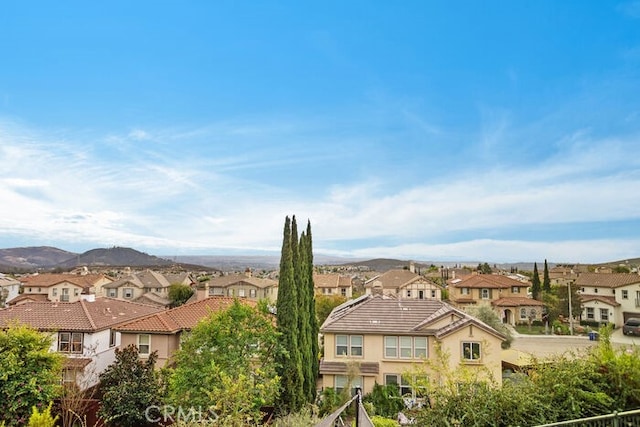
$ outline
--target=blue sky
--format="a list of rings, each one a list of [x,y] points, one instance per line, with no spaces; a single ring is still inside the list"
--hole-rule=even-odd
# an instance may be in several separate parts
[[[0,16],[0,247],[48,245],[79,252],[98,247],[127,246],[159,255],[278,253],[285,215],[295,215],[302,225],[311,220],[315,253],[363,258],[390,257],[419,260],[511,262],[519,261],[600,262],[640,256],[640,1],[540,1],[422,1],[388,2],[207,1],[13,2],[3,4]]]

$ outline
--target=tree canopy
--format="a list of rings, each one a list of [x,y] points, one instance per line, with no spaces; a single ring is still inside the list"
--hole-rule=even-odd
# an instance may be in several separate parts
[[[43,333],[26,326],[15,324],[4,330],[0,329],[0,400],[2,407],[0,414],[0,421],[4,421],[7,426],[25,425],[31,414],[33,407],[44,408],[55,398],[59,396],[62,364],[62,356],[49,350],[53,342],[51,335]]]

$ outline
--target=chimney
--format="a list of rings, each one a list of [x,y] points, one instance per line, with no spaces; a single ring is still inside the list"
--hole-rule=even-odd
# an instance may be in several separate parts
[[[411,273],[415,273],[415,265],[413,261],[410,261],[409,266],[409,270]]]
[[[89,302],[95,302],[95,294],[81,294],[80,296],[81,300]]]
[[[245,271],[245,276],[248,277],[252,277],[252,273],[250,268],[248,266]]]
[[[380,281],[375,281],[372,286],[372,290],[371,291],[372,295],[383,295],[383,287]]]

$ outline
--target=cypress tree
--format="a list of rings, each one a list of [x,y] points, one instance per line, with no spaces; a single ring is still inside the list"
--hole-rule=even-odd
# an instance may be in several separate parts
[[[307,278],[306,282],[308,298],[309,328],[310,332],[311,354],[311,379],[310,383],[311,389],[310,401],[314,401],[316,396],[316,382],[319,371],[319,327],[316,314],[315,301],[315,289],[313,277],[313,255],[312,238],[310,221],[308,221],[305,235],[306,265],[306,274]]]
[[[538,271],[537,267],[537,263],[534,263],[534,267],[532,279],[532,285],[531,287],[532,297],[537,300],[540,298],[541,289],[541,285]]]
[[[287,215],[285,223],[280,265],[278,296],[276,305],[277,313],[277,325],[278,331],[281,335],[281,343],[285,351],[278,355],[278,374],[281,378],[281,388],[279,397],[278,412],[283,413],[296,412],[301,406],[301,388],[302,366],[299,345],[298,312],[299,308],[297,290],[295,285],[294,256],[292,241],[296,241],[295,245],[297,249],[297,235],[292,237],[291,221]]]
[[[551,284],[550,280],[548,266],[547,261],[545,258],[544,264],[543,281],[542,288],[543,292],[548,293],[550,293],[551,289]]]
[[[299,263],[296,270],[297,277],[296,279],[299,292],[299,305],[300,309],[299,316],[300,338],[300,344],[303,374],[303,382],[302,386],[304,399],[307,402],[312,402],[312,388],[316,385],[311,383],[313,375],[312,372],[312,359],[310,314],[308,310],[309,304],[309,299],[307,281],[307,242],[305,233],[303,232],[300,238],[299,251]]]

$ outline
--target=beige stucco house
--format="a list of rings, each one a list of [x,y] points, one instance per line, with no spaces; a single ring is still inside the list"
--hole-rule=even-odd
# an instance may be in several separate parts
[[[112,282],[112,279],[102,274],[64,274],[42,273],[20,278],[22,289],[22,294],[13,299],[8,302],[9,306],[26,302],[50,301],[55,302],[75,302],[80,300],[82,295],[100,295],[102,287]]]
[[[528,296],[529,283],[508,276],[496,274],[473,274],[462,278],[450,279],[448,282],[450,302],[462,309],[483,304],[490,305],[503,322],[511,325],[526,324],[532,321],[542,321],[543,303]]]
[[[256,301],[264,299],[274,302],[277,300],[278,288],[278,282],[272,279],[255,277],[249,269],[244,273],[225,274],[217,277],[213,277],[198,288],[198,299],[201,299],[212,296],[221,296],[234,297]]]
[[[370,295],[380,293],[398,298],[415,299],[431,299],[442,300],[442,288],[432,281],[421,275],[416,273],[413,269],[406,270],[402,269],[392,269],[367,281],[364,286],[366,294]]]
[[[501,344],[505,337],[491,327],[446,303],[436,299],[401,299],[380,295],[365,295],[335,308],[320,329],[324,342],[324,356],[320,364],[321,384],[323,388],[344,388],[350,379],[351,387],[361,387],[364,394],[370,392],[375,384],[398,384],[403,394],[412,392],[406,376],[418,366],[425,366],[424,360],[437,358],[438,348],[449,355],[448,364],[453,371],[463,365],[481,375],[491,376],[496,381],[501,382]],[[425,375],[433,381],[438,381],[434,372],[425,371]]]
[[[332,273],[321,274],[315,272],[313,277],[314,283],[314,290],[317,295],[340,296],[347,298],[352,298],[353,294],[353,288],[351,276],[342,274]]]
[[[612,323],[619,327],[630,317],[640,317],[640,275],[633,273],[581,273],[574,283],[580,293],[580,297],[583,308],[582,319],[603,324]]]
[[[233,304],[235,298],[227,297],[211,297],[205,299],[188,303],[178,307],[163,311],[154,313],[149,316],[119,325],[116,329],[121,335],[121,344],[123,348],[129,345],[137,346],[141,358],[148,357],[152,352],[157,351],[158,358],[156,362],[156,368],[164,367],[170,360],[172,355],[179,347],[182,334],[191,330],[200,321],[207,318],[213,312],[222,310]],[[255,306],[256,302],[249,300],[239,300],[244,304]]]
[[[169,294],[169,290],[171,283],[162,273],[151,270],[146,270],[139,272],[133,273],[113,282],[103,286],[103,296],[130,301],[138,301],[142,303],[166,307],[170,305]]]

